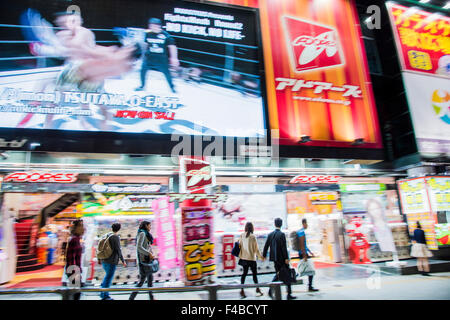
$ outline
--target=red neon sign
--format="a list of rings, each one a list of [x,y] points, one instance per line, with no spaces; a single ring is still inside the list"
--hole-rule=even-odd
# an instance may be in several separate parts
[[[46,182],[55,183],[71,183],[76,181],[79,173],[55,173],[43,172],[45,173],[39,172],[14,172],[4,177],[4,182],[25,182],[48,183]]]
[[[289,183],[296,184],[320,184],[318,183],[325,184],[334,184],[338,183],[341,177],[340,176],[324,175],[313,175],[309,176],[305,175],[298,175],[291,179]]]

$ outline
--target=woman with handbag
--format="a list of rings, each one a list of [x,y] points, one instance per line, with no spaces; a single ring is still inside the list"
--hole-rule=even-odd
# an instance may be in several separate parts
[[[252,222],[247,222],[245,226],[245,231],[240,237],[239,243],[240,247],[239,258],[240,258],[238,264],[243,267],[243,273],[241,277],[241,284],[244,284],[248,272],[251,268],[254,283],[258,284],[256,257],[263,261],[266,260],[262,256],[259,250],[256,237],[253,235],[254,229]],[[257,296],[262,296],[263,294],[260,289],[261,288],[256,288]],[[245,294],[244,289],[241,289],[240,294],[241,298],[246,298]]]
[[[430,257],[432,257],[432,253],[430,251],[427,247],[425,237],[425,233],[422,229],[422,227],[419,221],[417,221],[417,229],[414,230],[413,239],[412,237],[413,243],[411,249],[411,256],[417,258],[417,268],[420,273],[424,276],[430,276],[429,272],[430,270],[428,259]]]
[[[153,252],[151,246],[154,241],[153,237],[150,233],[151,227],[151,223],[148,221],[142,221],[140,224],[136,239],[137,259],[138,266],[139,270],[140,280],[136,287],[142,287],[146,280],[148,287],[152,287],[153,281],[153,273],[157,271],[157,261],[154,257]],[[133,292],[130,296],[129,300],[134,300],[138,293],[139,292]],[[150,291],[149,294],[150,300],[154,300],[153,294]]]

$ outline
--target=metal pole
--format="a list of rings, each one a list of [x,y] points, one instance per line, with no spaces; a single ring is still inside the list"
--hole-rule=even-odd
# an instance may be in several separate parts
[[[274,300],[282,300],[281,288],[281,284],[277,283],[278,284],[272,284],[271,287],[273,293],[274,291]]]
[[[209,300],[217,300],[217,293],[219,286],[217,285],[210,285],[209,287],[208,285],[209,296]]]

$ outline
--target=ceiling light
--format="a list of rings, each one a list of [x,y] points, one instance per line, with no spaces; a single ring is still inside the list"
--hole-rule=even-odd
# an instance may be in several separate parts
[[[306,143],[311,141],[311,140],[310,136],[304,135],[300,137],[302,138],[297,142],[300,143]]]
[[[362,138],[357,138],[359,139],[355,139],[352,143],[352,145],[361,145],[365,143],[364,139]]]

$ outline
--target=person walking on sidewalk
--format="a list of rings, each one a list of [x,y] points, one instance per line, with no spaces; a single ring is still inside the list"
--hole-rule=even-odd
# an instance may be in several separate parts
[[[269,234],[264,247],[263,253],[263,257],[266,258],[268,250],[270,249],[270,255],[269,260],[274,262],[274,265],[276,273],[272,281],[274,282],[279,280],[279,273],[282,268],[289,268],[289,257],[287,249],[286,238],[285,234],[281,231],[282,221],[281,217],[274,220],[275,230]],[[291,283],[286,284],[288,292],[287,299],[290,300],[296,299],[296,297],[292,296]],[[272,292],[270,288],[269,292],[269,296],[272,297]]]
[[[148,221],[142,221],[140,224],[136,239],[137,255],[138,266],[139,270],[140,280],[136,287],[142,287],[146,280],[148,287],[152,287],[153,283],[153,272],[149,264],[154,258],[154,257],[151,245],[152,245],[154,241],[153,237],[150,232],[151,228],[151,223]],[[134,300],[139,292],[133,292],[130,296],[129,300]],[[153,294],[150,291],[149,294],[150,300],[154,300]]]
[[[411,256],[417,258],[417,268],[420,273],[424,276],[429,276],[430,269],[428,259],[430,257],[432,257],[432,253],[428,249],[426,243],[425,237],[425,233],[422,229],[422,227],[419,221],[417,221],[417,227],[414,231],[412,239],[413,242],[411,250]]]
[[[112,253],[107,259],[100,260],[102,265],[105,272],[105,276],[101,285],[102,288],[109,288],[112,283],[116,269],[117,264],[121,261],[124,267],[127,266],[122,255],[120,243],[120,239],[117,233],[121,228],[121,224],[117,223],[113,223],[111,227],[113,231],[106,235],[107,239],[106,239],[109,243]],[[100,297],[104,300],[114,300],[110,297],[109,292],[101,292]]]
[[[248,272],[251,268],[254,283],[257,284],[258,282],[256,257],[263,261],[266,259],[260,253],[255,235],[253,234],[254,230],[253,224],[251,222],[247,222],[245,226],[245,232],[241,234],[239,241],[240,246],[239,259],[238,264],[243,267],[243,273],[241,277],[241,284],[244,284]],[[262,296],[263,294],[260,289],[261,288],[256,288],[257,296]],[[241,298],[246,298],[244,290],[245,289],[241,289],[240,294]]]
[[[308,292],[316,292],[320,290],[314,288],[312,284],[315,273],[314,267],[312,261],[308,261],[309,257],[310,258],[315,256],[307,246],[306,236],[305,231],[308,227],[307,220],[302,218],[302,228],[297,231],[297,235],[299,240],[299,246],[300,248],[298,253],[301,260],[300,264],[305,266],[303,269],[301,265],[300,268],[305,271],[298,275],[302,276],[304,275],[308,276]]]
[[[66,252],[66,256],[65,273],[67,277],[69,282],[73,280],[78,282],[82,287],[82,269],[81,264],[83,249],[81,242],[82,237],[85,231],[83,223],[83,220],[79,219],[74,221],[73,221],[70,232],[71,236],[68,242]],[[81,293],[79,292],[74,294],[74,300],[80,300]],[[69,285],[73,285],[75,283],[68,283]]]

